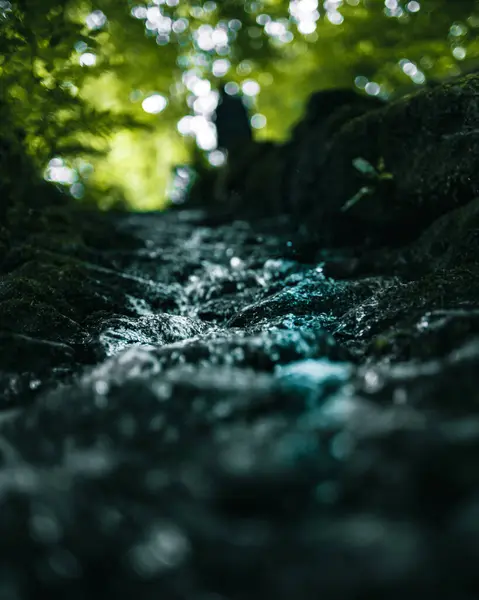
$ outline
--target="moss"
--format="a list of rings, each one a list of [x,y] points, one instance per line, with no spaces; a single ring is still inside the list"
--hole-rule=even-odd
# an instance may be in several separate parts
[[[365,232],[387,239],[396,236],[401,240],[413,237],[424,227],[442,214],[468,202],[479,194],[479,181],[476,174],[479,163],[479,133],[476,126],[479,115],[479,76],[473,75],[452,82],[443,84],[392,103],[383,108],[353,119],[342,127],[334,136],[322,171],[318,173],[317,204],[317,219],[337,216],[342,208],[364,184],[361,174],[354,169],[354,160],[359,157],[374,165],[383,160],[385,170],[393,176],[386,182],[379,182],[371,194],[354,205],[346,217],[353,222],[361,223]]]
[[[399,340],[409,340],[410,346],[418,334],[417,325],[425,313],[433,311],[458,311],[475,309],[479,295],[479,265],[459,266],[452,269],[436,271],[413,281],[406,281],[379,291],[346,313],[341,320],[341,327],[336,336],[350,346],[368,348],[368,354],[394,357]],[[458,336],[457,342],[461,341]]]
[[[47,303],[28,298],[20,298],[16,299],[10,299],[0,303],[0,328],[5,331],[9,331],[13,332],[56,341],[63,341],[77,335],[81,332],[81,328],[79,324],[70,318],[64,315],[53,306]]]
[[[383,102],[375,98],[365,97],[351,90],[322,90],[312,95],[305,116],[293,129],[291,139],[283,144],[256,142],[246,143],[229,154],[227,165],[216,172],[215,178],[209,170],[207,177],[200,177],[190,195],[197,197],[200,188],[207,198],[214,197],[217,205],[225,207],[235,214],[271,215],[286,212],[296,214],[299,219],[313,210],[317,199],[318,172],[327,155],[328,146],[335,133],[355,117],[382,106]],[[353,181],[352,190],[357,187]]]
[[[0,303],[12,300],[19,300],[34,304],[38,302],[43,303],[49,303],[53,304],[63,313],[72,317],[74,313],[70,306],[50,282],[37,280],[17,274],[6,278],[2,282],[0,289]]]
[[[68,259],[58,264],[42,264],[35,261],[28,262],[14,272],[11,276],[12,278],[23,277],[34,278],[42,286],[53,289],[54,293],[49,301],[54,305],[68,303],[76,319],[80,321],[95,312],[108,309],[113,310],[125,309],[125,300],[123,291],[98,280],[93,277],[81,263]]]

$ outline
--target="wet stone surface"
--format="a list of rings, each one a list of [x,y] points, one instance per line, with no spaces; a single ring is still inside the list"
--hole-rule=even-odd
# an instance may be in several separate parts
[[[479,460],[478,380],[479,350],[476,280],[477,263],[429,272],[414,280],[387,273],[337,280],[324,276],[323,263],[295,258],[296,236],[283,225],[273,234],[270,221],[207,224],[201,212],[104,217],[112,237],[110,248],[83,244],[81,251],[50,253],[37,247],[34,253],[14,240],[5,258],[0,288],[2,409],[0,455],[1,598],[75,597],[222,599],[279,598],[422,598],[433,589],[437,598],[467,599],[477,583]],[[14,265],[12,257],[28,252],[28,261]],[[130,244],[113,246],[117,235]]]
[[[372,245],[328,250],[287,216],[239,220],[216,211],[174,211],[163,214],[92,214],[72,208],[17,209],[8,213],[0,257],[0,598],[9,600],[110,598],[148,600],[315,600],[319,598],[349,600],[471,600],[477,597],[479,546],[479,257],[476,240],[477,200],[455,199],[442,217],[423,226],[418,238],[378,251]],[[342,129],[336,143],[361,126],[357,120]]]

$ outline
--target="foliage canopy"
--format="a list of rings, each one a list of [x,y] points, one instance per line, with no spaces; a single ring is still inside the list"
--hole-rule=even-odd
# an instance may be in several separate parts
[[[292,123],[300,117],[307,96],[316,89],[332,87],[355,87],[365,93],[387,97],[399,89],[413,89],[431,78],[442,78],[473,67],[479,54],[479,3],[475,0],[253,0],[93,0],[19,0],[15,2],[0,0],[0,168],[3,179],[24,179],[26,160],[12,161],[11,156],[25,157],[49,179],[64,186],[77,198],[106,208],[125,199],[129,206],[142,209],[162,207],[173,164],[187,162],[196,143],[213,164],[221,159],[215,150],[215,130],[211,120],[220,86],[229,81],[232,91],[242,90],[258,138],[283,139]]]

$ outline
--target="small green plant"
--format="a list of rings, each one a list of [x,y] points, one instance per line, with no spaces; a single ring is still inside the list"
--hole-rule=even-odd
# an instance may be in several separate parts
[[[386,171],[384,160],[381,156],[379,160],[376,168],[367,160],[361,157],[356,157],[352,162],[354,167],[361,175],[365,179],[370,181],[369,185],[362,186],[356,194],[344,204],[341,209],[343,213],[349,210],[365,197],[373,195],[377,187],[380,182],[393,180],[393,176],[390,172]]]

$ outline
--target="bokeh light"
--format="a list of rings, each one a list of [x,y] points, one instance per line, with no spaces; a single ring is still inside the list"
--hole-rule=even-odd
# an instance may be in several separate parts
[[[265,127],[267,123],[267,119],[265,115],[257,113],[258,114],[254,114],[251,118],[251,124],[254,129],[261,129]]]
[[[155,93],[149,96],[143,100],[142,105],[143,110],[148,113],[153,114],[158,114],[162,112],[168,105],[168,101],[163,95]]]
[[[66,165],[63,159],[59,158],[54,158],[50,160],[46,170],[45,178],[49,181],[63,185],[72,185],[78,178],[76,171]]]
[[[90,52],[84,52],[80,57],[79,61],[82,66],[84,66],[91,67],[96,65],[97,59],[96,55],[94,53]]]
[[[66,81],[61,85],[75,96],[84,98],[96,109],[126,114],[151,128],[149,133],[128,131],[109,137],[110,151],[105,158],[92,158],[93,173],[87,182],[70,180],[74,163],[48,164],[46,172],[50,181],[68,182],[73,196],[81,198],[90,185],[117,185],[126,191],[129,202],[140,208],[152,208],[163,204],[175,164],[186,163],[198,152],[212,168],[222,167],[228,157],[217,148],[215,113],[222,88],[230,96],[241,96],[247,109],[255,140],[284,140],[293,124],[300,118],[309,94],[320,88],[351,87],[359,93],[386,99],[403,86],[420,87],[435,76],[443,77],[479,55],[475,34],[479,26],[479,11],[473,8],[468,12],[458,5],[456,10],[444,0],[437,0],[445,9],[434,11],[434,21],[429,18],[434,0],[250,0],[235,4],[206,0],[138,0],[129,4],[127,13],[122,13],[107,0],[98,1],[81,15],[86,34],[74,41],[74,59],[84,73],[82,82]],[[0,11],[4,14],[11,10],[11,3],[0,0]]]
[[[87,27],[91,30],[96,30],[100,29],[105,26],[107,22],[107,18],[105,14],[100,10],[95,10],[86,17],[86,23]]]

